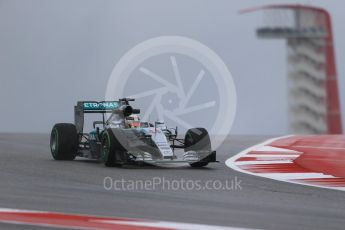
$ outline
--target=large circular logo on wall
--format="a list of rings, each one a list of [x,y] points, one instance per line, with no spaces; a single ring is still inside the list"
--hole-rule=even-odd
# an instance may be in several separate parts
[[[189,38],[178,36],[162,36],[147,40],[137,45],[127,52],[119,61],[114,68],[108,81],[106,92],[106,100],[116,100],[123,97],[136,99],[131,106],[141,109],[141,121],[153,122],[158,121],[164,121],[169,128],[177,126],[180,134],[191,128],[198,127],[206,128],[211,135],[213,148],[216,149],[224,140],[229,133],[235,117],[236,109],[236,92],[232,76],[226,65],[216,53],[202,43]]]

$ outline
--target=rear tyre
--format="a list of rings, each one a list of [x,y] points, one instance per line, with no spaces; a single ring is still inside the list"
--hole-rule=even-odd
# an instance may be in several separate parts
[[[55,124],[52,130],[50,140],[50,146],[52,155],[55,160],[74,160],[77,154],[78,142],[78,135],[76,127],[74,124],[66,123],[58,123],[60,124]]]
[[[184,141],[185,145],[185,152],[190,151],[195,151],[197,152],[201,150],[202,151],[211,151],[211,143],[209,135],[206,129],[202,128],[192,128],[187,131],[185,137]],[[203,167],[208,165],[209,161],[203,159],[201,161],[193,163],[190,164],[191,167]]]
[[[116,139],[111,129],[107,129],[103,134],[101,138],[102,148],[102,155],[104,162],[105,166],[109,167],[113,167],[117,166],[119,167],[126,163],[125,156],[126,158],[126,152],[120,144]]]

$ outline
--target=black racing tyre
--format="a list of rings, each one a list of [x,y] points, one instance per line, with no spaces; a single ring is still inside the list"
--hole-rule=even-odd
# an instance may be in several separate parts
[[[209,135],[206,129],[202,128],[192,128],[187,131],[185,137],[184,141],[185,145],[185,152],[190,151],[201,151],[199,150],[206,151],[211,151],[211,143]],[[199,162],[191,163],[190,166],[195,167],[202,167],[207,166],[209,162],[207,161],[201,161]]]
[[[206,129],[202,128],[194,128],[187,130],[184,141],[186,151],[192,150],[196,151],[201,150],[211,150],[211,143],[209,135]]]
[[[105,166],[109,167],[120,166],[121,166],[126,163],[126,152],[119,142],[118,142],[111,129],[107,129],[102,135],[101,139],[102,149],[101,147],[102,152],[102,155]]]
[[[74,124],[66,123],[57,123],[59,124],[55,124],[52,130],[50,140],[50,146],[52,155],[55,160],[74,160],[77,154],[78,144],[78,135],[76,127]]]

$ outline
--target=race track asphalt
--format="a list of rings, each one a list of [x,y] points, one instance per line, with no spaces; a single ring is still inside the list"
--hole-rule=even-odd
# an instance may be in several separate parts
[[[0,138],[0,208],[10,208],[111,216],[136,218],[227,226],[269,229],[345,229],[345,192],[318,188],[286,183],[239,173],[225,166],[225,160],[244,149],[268,138],[261,136],[229,136],[224,144],[217,149],[219,163],[203,169],[195,169],[188,166],[176,167],[156,167],[152,166],[115,168],[106,168],[102,163],[80,159],[73,161],[54,161],[50,155],[49,144],[49,135],[43,134],[11,134],[1,133]],[[207,181],[218,180],[223,184],[235,180],[240,181],[241,189],[229,190],[206,189],[202,190],[164,189],[160,186],[150,190],[106,190],[103,183],[106,176],[116,180],[134,181],[151,181],[160,179],[165,181],[184,180],[198,181],[203,185]],[[0,229],[18,229],[18,225],[0,224]],[[20,226],[21,229],[44,229],[35,227]]]

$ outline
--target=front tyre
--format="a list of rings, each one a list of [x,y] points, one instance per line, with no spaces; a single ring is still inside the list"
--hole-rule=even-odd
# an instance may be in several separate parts
[[[192,128],[187,131],[185,137],[184,141],[185,145],[185,152],[190,151],[197,151],[195,152],[202,151],[210,151],[211,153],[211,143],[209,135],[206,129],[202,128]],[[198,162],[190,163],[191,168],[192,167],[203,167],[208,165],[209,161],[206,159],[202,159],[202,160]]]
[[[126,163],[126,152],[120,143],[118,142],[111,129],[107,129],[103,134],[101,138],[102,149],[102,153],[104,164],[108,167],[121,166]]]
[[[50,147],[52,155],[55,160],[74,160],[77,154],[78,142],[78,135],[76,127],[74,124],[66,123],[57,123],[59,124],[55,124],[52,130],[50,140]]]
[[[101,139],[102,149],[102,153],[103,159],[105,166],[110,167],[114,167],[116,164],[115,160],[114,147],[113,148],[114,144],[113,139],[111,133],[108,132],[110,131],[105,131],[107,132],[104,132]]]

